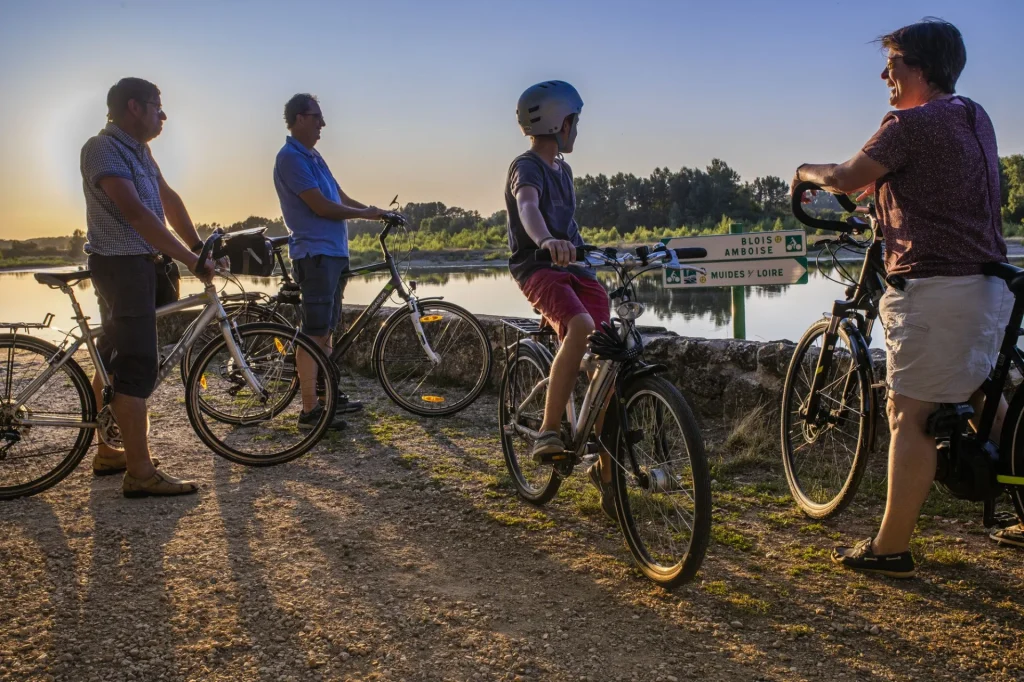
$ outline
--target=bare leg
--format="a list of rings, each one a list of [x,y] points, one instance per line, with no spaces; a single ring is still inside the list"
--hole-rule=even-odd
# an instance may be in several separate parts
[[[128,473],[137,480],[146,480],[153,476],[156,470],[152,462],[148,445],[147,423],[148,419],[146,399],[116,393],[110,403],[117,421],[125,448]]]
[[[562,418],[565,413],[568,400],[575,385],[582,359],[587,349],[588,337],[594,330],[594,323],[591,315],[583,313],[572,318],[569,323],[567,332],[556,355],[552,364],[541,431],[559,431]]]
[[[296,366],[299,376],[303,411],[307,413],[313,409],[317,403],[316,387],[318,370],[317,365],[312,356],[299,347],[296,352]],[[312,340],[329,355],[331,351],[331,336],[328,334],[324,336],[310,336]]]
[[[907,551],[922,506],[927,497],[934,479],[936,467],[936,440],[926,433],[927,418],[937,408],[934,403],[920,401],[890,392],[888,406],[888,415],[892,434],[890,443],[887,505],[880,529],[874,540],[873,550],[876,555],[892,554]]]

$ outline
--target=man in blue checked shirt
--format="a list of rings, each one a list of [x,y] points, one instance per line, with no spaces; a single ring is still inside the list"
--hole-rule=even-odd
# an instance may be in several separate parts
[[[331,334],[340,320],[342,302],[349,262],[347,219],[376,219],[387,212],[373,206],[368,206],[352,199],[344,193],[319,152],[314,149],[326,124],[316,96],[304,93],[295,95],[285,104],[284,117],[290,134],[276,158],[274,180],[285,223],[290,232],[289,251],[295,278],[301,289],[302,305],[302,331],[314,339],[329,355],[331,351]],[[299,428],[310,428],[318,422],[322,407],[317,399],[317,368],[311,357],[299,350],[296,358],[304,410],[299,418]],[[361,408],[361,404],[341,394],[336,412],[351,412]],[[331,427],[337,430],[345,428],[345,421],[335,417]]]
[[[117,420],[125,450],[115,450],[100,442],[93,464],[94,474],[101,475],[125,472],[122,489],[126,497],[189,494],[197,491],[197,483],[172,477],[156,467],[149,452],[147,399],[154,388],[159,368],[155,312],[159,277],[167,277],[169,263],[161,254],[183,263],[205,281],[209,279],[208,263],[199,267],[196,253],[203,245],[180,196],[168,186],[147,144],[161,133],[165,119],[159,88],[140,78],[124,78],[110,88],[107,98],[108,125],[84,144],[81,153],[81,172],[87,212],[88,241],[85,245],[91,277],[98,298],[104,334],[97,344],[105,365],[112,375],[114,393],[109,406]],[[102,383],[97,376],[93,383],[98,405],[103,406]],[[167,229],[167,219],[177,236]]]

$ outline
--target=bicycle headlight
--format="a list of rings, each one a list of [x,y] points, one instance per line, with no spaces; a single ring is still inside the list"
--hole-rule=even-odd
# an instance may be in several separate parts
[[[616,312],[620,319],[631,321],[635,320],[643,314],[645,310],[645,306],[641,302],[633,301],[629,301],[622,303],[617,307]]]

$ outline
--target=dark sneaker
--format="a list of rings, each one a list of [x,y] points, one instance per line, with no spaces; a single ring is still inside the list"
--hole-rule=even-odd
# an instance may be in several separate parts
[[[1024,548],[1024,524],[1019,523],[1004,528],[998,529],[989,534],[989,538],[1000,545],[1005,545],[1020,548]]]
[[[591,484],[596,488],[601,495],[601,507],[606,516],[613,521],[617,521],[614,500],[614,488],[612,482],[604,483],[601,477],[601,471],[600,460],[596,461],[587,471]]]
[[[336,414],[340,414],[356,412],[363,409],[363,403],[360,401],[350,399],[347,395],[339,391],[337,396],[335,410]]]
[[[833,563],[842,565],[853,570],[896,578],[911,578],[915,576],[916,570],[912,556],[909,551],[895,554],[881,555],[874,554],[871,547],[873,538],[869,538],[857,543],[852,547],[838,547],[834,548],[831,556]]]
[[[534,444],[531,454],[534,461],[539,464],[550,464],[568,457],[563,443],[560,438],[558,433],[554,431],[546,431],[541,433]]]
[[[313,409],[308,412],[300,412],[298,419],[298,428],[304,430],[310,430],[314,428],[319,421],[324,410],[324,406],[318,403]],[[337,416],[336,411],[332,421],[328,429],[339,431],[347,428],[347,423]]]

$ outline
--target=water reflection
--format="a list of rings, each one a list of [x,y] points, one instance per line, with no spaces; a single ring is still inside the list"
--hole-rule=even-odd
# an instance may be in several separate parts
[[[796,339],[808,325],[831,307],[834,299],[843,297],[844,285],[829,280],[839,278],[840,273],[832,268],[811,268],[807,285],[752,287],[744,288],[747,337],[754,340]],[[640,277],[636,284],[639,298],[648,307],[641,324],[663,326],[682,335],[716,338],[732,337],[731,293],[730,288],[668,289],[663,286],[661,272],[651,272]],[[410,270],[405,278],[417,281],[417,293],[422,296],[441,296],[476,313],[512,316],[533,316],[531,307],[522,295],[504,267]],[[40,321],[46,312],[55,312],[57,326],[71,327],[71,306],[66,296],[36,282],[31,272],[0,272],[0,321]],[[366,304],[375,297],[388,277],[384,272],[350,280],[346,290],[346,303]],[[87,315],[98,321],[96,298],[90,281],[86,280],[75,285],[75,292]],[[275,294],[280,283],[277,277],[243,277],[238,279],[245,290]],[[202,284],[191,276],[182,279],[182,296],[199,292]],[[611,272],[600,271],[599,278],[609,290],[618,285]],[[859,262],[843,265],[849,275],[856,277],[859,273]],[[235,284],[225,284],[225,292],[239,291]]]

